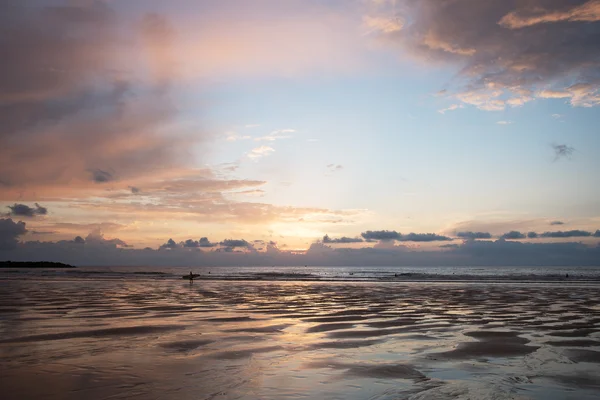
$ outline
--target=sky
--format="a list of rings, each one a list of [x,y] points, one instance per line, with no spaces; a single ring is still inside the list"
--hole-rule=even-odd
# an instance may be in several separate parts
[[[381,264],[597,264],[600,259],[600,134],[600,0],[205,0],[30,0],[2,1],[0,52],[7,55],[0,65],[0,260],[44,259],[92,264],[237,264],[241,263],[336,264],[362,263]]]

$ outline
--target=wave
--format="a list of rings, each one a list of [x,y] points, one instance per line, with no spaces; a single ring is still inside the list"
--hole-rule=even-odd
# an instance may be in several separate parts
[[[82,267],[75,269],[65,270],[53,269],[43,270],[17,269],[0,271],[0,279],[103,279],[132,280],[149,279],[153,280],[172,279],[181,280],[182,274],[187,274],[190,269],[194,272],[197,281],[317,281],[330,282],[334,281],[351,282],[533,282],[590,283],[600,283],[600,268],[575,268],[563,269],[543,267],[511,268],[451,267],[428,268],[380,267],[307,267],[303,268],[289,267],[215,267],[189,268],[175,267],[158,270],[151,267],[120,267],[102,268]]]

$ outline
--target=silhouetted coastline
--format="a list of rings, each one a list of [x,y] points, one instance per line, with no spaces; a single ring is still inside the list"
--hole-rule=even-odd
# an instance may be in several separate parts
[[[77,268],[74,266],[57,262],[20,262],[4,261],[0,261],[0,268],[63,268],[61,269],[70,268]]]

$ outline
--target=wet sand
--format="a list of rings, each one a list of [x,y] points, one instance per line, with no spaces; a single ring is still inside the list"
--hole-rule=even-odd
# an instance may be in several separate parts
[[[0,389],[3,399],[208,399],[600,399],[600,302],[598,286],[547,284],[482,284],[287,282],[206,282],[158,281],[141,279],[129,282],[83,280],[0,281]]]

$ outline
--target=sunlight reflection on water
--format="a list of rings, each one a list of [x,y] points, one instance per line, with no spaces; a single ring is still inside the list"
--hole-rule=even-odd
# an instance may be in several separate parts
[[[173,280],[138,279],[134,281],[84,279],[63,281],[50,279],[35,281],[0,281],[0,385],[3,389],[3,399],[41,398],[52,399],[160,398],[197,399],[366,399],[433,398],[446,399],[477,398],[560,398],[576,392],[578,400],[600,396],[600,314],[596,286],[565,287],[558,285],[493,285],[303,282],[188,282]]]

